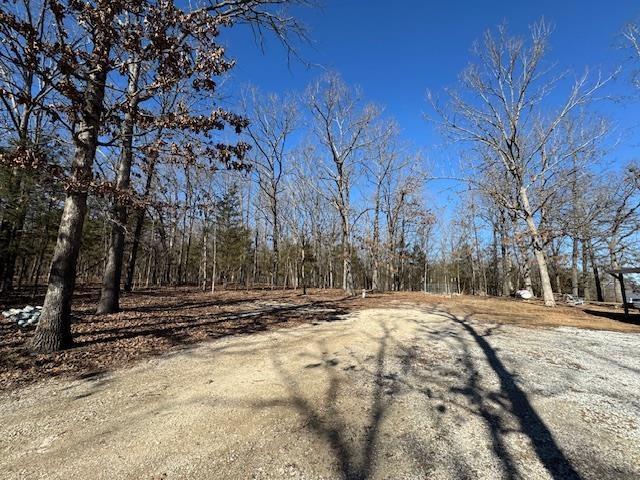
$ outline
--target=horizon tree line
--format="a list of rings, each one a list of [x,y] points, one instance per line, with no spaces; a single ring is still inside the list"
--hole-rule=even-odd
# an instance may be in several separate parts
[[[79,2],[28,0],[0,13],[0,83],[2,143],[0,178],[0,284],[2,292],[47,282],[43,312],[32,345],[35,351],[54,351],[71,346],[71,304],[76,283],[101,284],[98,314],[117,312],[121,291],[168,285],[194,285],[212,293],[218,288],[341,288],[350,296],[361,289],[506,296],[524,287],[553,307],[562,293],[598,300],[621,301],[619,286],[608,281],[604,270],[638,260],[639,171],[634,163],[618,169],[607,168],[607,143],[613,127],[595,108],[614,75],[584,74],[574,77],[554,71],[547,60],[551,28],[542,21],[532,26],[529,38],[512,36],[503,25],[487,33],[474,48],[472,64],[462,72],[458,87],[430,96],[432,116],[461,162],[459,181],[465,186],[454,209],[440,209],[429,186],[440,177],[423,153],[402,139],[401,126],[336,73],[323,74],[303,91],[281,96],[246,87],[235,112],[220,107],[219,81],[234,65],[219,40],[220,33],[240,23],[271,31],[287,48],[306,34],[295,19],[280,8],[303,2],[264,0],[207,1],[185,8],[170,2]],[[638,61],[636,29],[632,24],[623,33]]]

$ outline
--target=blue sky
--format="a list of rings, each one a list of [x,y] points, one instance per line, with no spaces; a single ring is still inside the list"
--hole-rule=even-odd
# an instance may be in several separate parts
[[[289,65],[284,52],[275,41],[267,41],[265,51],[261,52],[247,30],[235,29],[224,34],[229,56],[238,60],[229,83],[235,87],[251,83],[266,92],[302,91],[308,83],[325,69],[338,71],[348,83],[361,87],[367,100],[384,105],[386,114],[398,120],[406,139],[426,152],[431,161],[444,168],[453,155],[439,146],[443,143],[434,127],[423,119],[429,107],[425,99],[426,91],[442,92],[446,86],[455,86],[459,74],[472,58],[469,48],[486,30],[506,21],[511,33],[527,34],[529,25],[543,17],[554,26],[549,59],[560,68],[583,72],[585,67],[610,73],[630,55],[620,48],[620,33],[625,23],[640,17],[640,2],[636,0],[610,0],[606,2],[591,0],[543,0],[531,1],[503,0],[438,2],[413,0],[386,1],[378,0],[324,0],[322,8],[300,10],[299,15],[308,28],[312,44],[301,46],[300,53],[306,61],[317,66],[310,68],[294,60]],[[640,141],[636,139],[640,122],[640,103],[626,99],[618,102],[603,102],[599,108],[607,113],[617,127],[616,139],[621,139],[607,160],[620,165],[633,157]],[[632,93],[628,75],[622,75],[609,90],[615,93]]]

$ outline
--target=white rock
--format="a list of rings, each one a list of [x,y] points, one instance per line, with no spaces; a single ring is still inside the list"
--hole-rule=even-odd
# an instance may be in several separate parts
[[[12,309],[2,312],[3,316],[13,322],[16,322],[21,327],[35,325],[38,323],[42,308],[41,306],[34,306],[28,305],[21,309]]]
[[[529,290],[524,289],[522,290],[517,290],[515,294],[517,298],[518,297],[524,299],[530,299],[534,296],[533,295]]]

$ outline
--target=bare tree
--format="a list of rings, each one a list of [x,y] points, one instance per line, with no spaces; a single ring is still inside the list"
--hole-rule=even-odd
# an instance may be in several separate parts
[[[299,254],[298,272],[299,280],[303,289],[303,294],[307,294],[308,281],[307,276],[307,265],[311,259],[312,245],[311,241],[317,223],[318,205],[320,197],[310,183],[311,177],[297,174],[294,180],[289,182],[285,193],[287,200],[288,209],[285,217]],[[322,245],[316,244],[316,257]]]
[[[416,219],[418,214],[424,211],[417,197],[424,182],[423,177],[419,169],[420,161],[420,156],[404,158],[399,164],[401,168],[391,172],[385,177],[382,189],[382,210],[385,216],[387,234],[386,241],[386,252],[388,279],[391,289],[400,290],[402,283],[401,269],[402,270],[404,250],[406,246],[406,237],[408,222],[412,222]]]
[[[613,186],[608,186],[609,195],[604,214],[601,221],[602,237],[605,242],[610,261],[610,268],[615,269],[621,268],[621,261],[625,251],[634,240],[635,235],[640,229],[640,199],[638,189],[635,182],[634,168],[628,168],[622,180],[611,182]],[[622,302],[622,294],[619,283],[615,281],[615,301]]]
[[[402,168],[407,167],[407,163],[402,161],[398,149],[398,134],[399,128],[395,122],[379,125],[380,131],[376,133],[377,140],[368,147],[367,154],[369,161],[364,165],[373,188],[373,223],[371,243],[370,247],[372,260],[372,290],[379,290],[383,288],[383,284],[381,280],[381,269],[382,253],[380,218],[383,207],[383,197],[385,186],[389,186],[389,179],[396,176]]]
[[[356,176],[359,172],[358,162],[365,147],[372,141],[368,130],[379,115],[378,109],[371,105],[361,106],[361,97],[359,91],[350,89],[337,74],[327,74],[309,87],[306,94],[307,104],[313,119],[313,131],[322,149],[317,158],[317,164],[322,170],[320,179],[323,184],[321,188],[329,197],[330,201],[339,215],[341,224],[342,272],[342,288],[351,295],[354,291],[351,263],[351,228],[354,218],[351,202],[351,192]]]
[[[262,194],[267,199],[269,214],[268,218],[271,225],[273,258],[272,263],[272,285],[277,285],[279,280],[278,273],[280,260],[279,255],[280,219],[280,198],[282,194],[282,182],[286,167],[286,159],[291,135],[298,126],[298,110],[294,101],[290,98],[282,99],[278,96],[273,94],[265,97],[255,88],[250,88],[245,94],[243,101],[245,117],[252,119],[246,131],[251,140],[253,151],[252,158],[255,168],[258,185]]]
[[[624,29],[622,33],[628,45],[631,49],[633,57],[636,62],[640,61],[640,23],[636,22],[630,22]],[[640,88],[640,77],[638,74],[638,69],[636,68],[633,72],[633,76],[632,81],[636,87]]]
[[[431,101],[440,116],[442,125],[455,139],[471,143],[478,153],[479,161],[467,167],[476,172],[491,170],[502,172],[509,184],[509,192],[515,194],[513,199],[504,196],[503,205],[518,215],[526,225],[531,241],[531,246],[539,271],[543,296],[546,306],[555,306],[545,253],[545,237],[541,229],[541,214],[555,194],[555,181],[559,172],[576,152],[593,142],[595,138],[586,138],[581,142],[562,146],[562,142],[552,142],[560,126],[574,110],[588,103],[608,79],[599,78],[590,85],[587,73],[576,79],[566,98],[553,113],[548,113],[547,96],[558,82],[558,77],[549,78],[549,70],[543,64],[551,30],[543,21],[532,26],[530,42],[508,35],[504,27],[498,28],[497,35],[487,31],[482,46],[477,45],[474,52],[479,61],[467,68],[462,77],[463,94],[450,90],[448,109],[440,108],[435,101]],[[492,190],[492,196],[501,195],[490,186],[479,184],[474,177],[470,179],[481,190]]]

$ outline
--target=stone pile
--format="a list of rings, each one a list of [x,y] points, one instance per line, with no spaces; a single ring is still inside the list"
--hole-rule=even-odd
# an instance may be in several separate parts
[[[533,294],[528,290],[524,289],[520,290],[515,291],[515,297],[527,300],[533,298]]]
[[[28,305],[22,309],[14,308],[2,312],[3,316],[11,321],[17,323],[18,327],[25,328],[37,325],[41,312],[42,306],[32,306]]]

